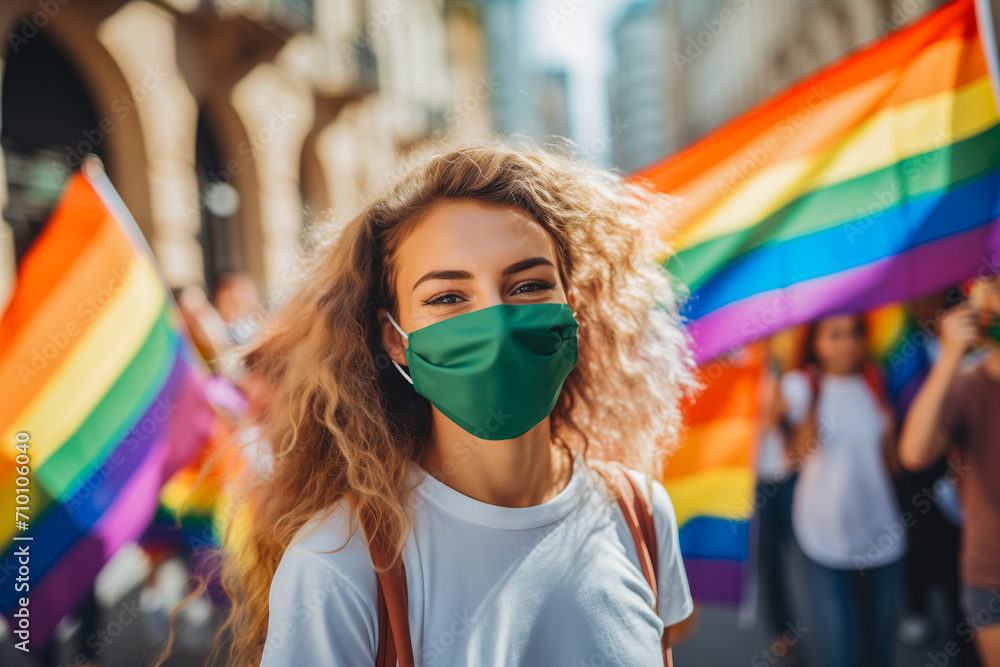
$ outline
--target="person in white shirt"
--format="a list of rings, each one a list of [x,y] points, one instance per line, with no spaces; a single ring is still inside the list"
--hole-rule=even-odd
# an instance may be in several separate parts
[[[676,521],[668,495],[660,483],[653,485],[653,508],[660,552],[658,612],[651,610],[652,594],[640,572],[634,543],[617,507],[604,502],[582,458],[575,455],[571,478],[564,489],[545,503],[526,507],[510,507],[487,503],[461,493],[414,465],[416,506],[412,533],[404,549],[414,655],[420,665],[660,665],[658,632],[686,618],[693,609],[678,545]],[[269,631],[261,666],[371,665],[377,637],[376,580],[360,530],[350,534],[346,506],[339,512],[306,525],[284,554],[271,586]]]
[[[416,666],[605,665],[670,665],[669,630],[694,610],[679,548],[677,522],[669,496],[656,478],[680,426],[679,400],[694,386],[693,366],[668,279],[659,262],[666,249],[656,230],[672,203],[662,195],[551,149],[493,141],[471,144],[422,161],[334,234],[314,234],[314,255],[296,292],[278,314],[265,323],[245,365],[270,391],[258,428],[274,452],[269,475],[249,478],[236,506],[247,509],[247,519],[231,524],[222,573],[234,607],[228,623],[233,639],[225,664],[374,666],[385,627],[379,622],[378,585],[367,539],[387,546],[388,561],[404,568],[409,642]],[[597,473],[597,461],[623,462],[652,506],[658,556],[657,591],[651,590],[621,510]]]
[[[781,388],[787,407],[786,417],[793,426],[793,461],[802,463],[792,501],[792,530],[804,556],[806,583],[818,630],[811,635],[817,646],[817,664],[829,667],[885,666],[893,664],[892,654],[897,632],[903,557],[906,551],[906,534],[892,482],[891,470],[899,469],[894,450],[894,422],[873,369],[865,363],[865,322],[860,315],[837,315],[810,324],[805,337],[803,369],[784,374]]]

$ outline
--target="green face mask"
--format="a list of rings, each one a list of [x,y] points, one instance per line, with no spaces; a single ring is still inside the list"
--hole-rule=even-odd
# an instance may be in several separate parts
[[[487,440],[505,440],[523,435],[549,415],[559,396],[564,381],[578,361],[577,330],[579,325],[567,304],[544,303],[519,305],[501,304],[454,317],[406,334],[389,314],[390,321],[408,341],[406,354],[410,376],[394,360],[393,363],[418,392],[451,420],[476,437]]]

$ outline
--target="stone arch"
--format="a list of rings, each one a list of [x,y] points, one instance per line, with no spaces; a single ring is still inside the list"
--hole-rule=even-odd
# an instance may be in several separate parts
[[[332,204],[326,185],[327,181],[322,163],[319,157],[317,145],[317,133],[315,127],[306,138],[303,144],[300,165],[300,182],[304,205],[304,219],[307,224],[315,220],[323,219],[329,215]]]
[[[20,1],[3,5],[0,9],[0,28],[3,34],[19,34],[25,30],[25,17],[59,47],[74,64],[97,112],[99,125],[95,130],[100,133],[108,159],[109,177],[147,237],[152,233],[150,191],[146,176],[148,164],[139,116],[128,104],[132,94],[125,76],[112,56],[96,37],[101,22],[112,13],[105,3],[67,3],[48,15],[37,2]],[[39,28],[40,21],[32,22],[39,13],[47,18]],[[104,132],[99,123],[106,120],[105,127],[112,131]],[[6,198],[5,180],[2,195]]]
[[[0,51],[0,79],[4,74],[9,50],[22,39],[30,39],[41,31],[72,63],[98,117],[97,132],[101,132],[100,121],[107,118],[114,122],[113,132],[108,132],[103,146],[109,169],[109,176],[145,235],[150,236],[153,230],[149,184],[146,178],[147,160],[138,113],[127,113],[121,118],[116,117],[117,104],[131,94],[126,78],[111,55],[96,37],[99,24],[116,8],[106,3],[74,3],[45,5],[29,0],[0,3],[0,34],[5,35],[7,43]],[[15,281],[16,265],[13,233],[5,221],[0,220],[0,308],[6,302]],[[0,210],[5,206],[9,196],[3,162],[0,158]]]

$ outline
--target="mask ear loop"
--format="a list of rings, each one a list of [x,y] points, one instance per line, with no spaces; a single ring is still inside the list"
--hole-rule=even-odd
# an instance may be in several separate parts
[[[413,383],[411,378],[394,359],[389,359],[392,363],[408,382],[412,385]],[[408,341],[408,336],[394,320],[387,310],[386,315],[387,313],[389,320],[399,333]]]

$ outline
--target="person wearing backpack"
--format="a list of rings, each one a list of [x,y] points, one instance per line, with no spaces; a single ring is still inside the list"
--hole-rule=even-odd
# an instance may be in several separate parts
[[[672,290],[660,263],[667,252],[659,232],[672,204],[669,198],[551,148],[491,140],[459,147],[421,161],[334,234],[315,234],[312,260],[283,309],[265,323],[246,359],[247,370],[270,389],[257,427],[274,453],[268,476],[247,479],[235,506],[250,508],[246,522],[233,521],[223,554],[223,580],[234,606],[222,630],[233,638],[225,664],[287,667],[303,665],[551,666],[671,664],[669,628],[692,614],[693,604],[679,549],[677,521],[670,498],[656,478],[681,427],[680,398],[694,387],[693,367]]]
[[[787,407],[786,418],[792,427],[792,463],[800,467],[792,502],[792,531],[802,552],[808,606],[812,609],[814,629],[809,636],[816,649],[816,664],[826,667],[882,667],[893,664],[893,651],[897,632],[903,557],[906,551],[906,535],[893,484],[893,475],[899,468],[894,449],[894,422],[877,372],[865,359],[866,327],[862,315],[833,315],[810,324],[805,335],[801,368],[784,374],[781,388]]]

